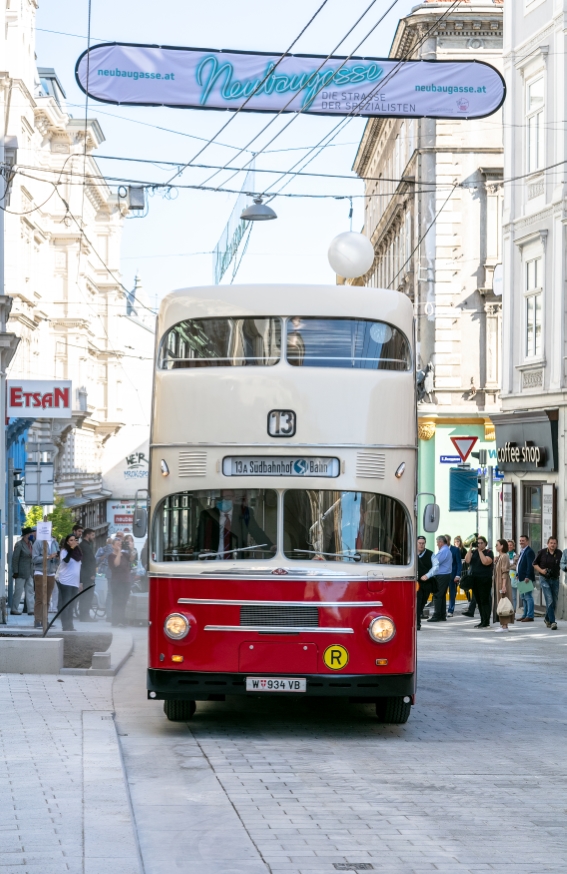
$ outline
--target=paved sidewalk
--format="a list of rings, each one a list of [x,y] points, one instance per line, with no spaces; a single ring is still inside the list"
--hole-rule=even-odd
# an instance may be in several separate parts
[[[112,679],[104,677],[88,677],[5,674],[0,676],[0,874],[140,874],[139,860],[112,711]]]

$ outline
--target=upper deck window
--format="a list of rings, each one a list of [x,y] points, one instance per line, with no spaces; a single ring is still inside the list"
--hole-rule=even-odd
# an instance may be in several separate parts
[[[182,368],[220,366],[270,366],[279,363],[281,352],[281,318],[208,318],[206,319],[188,319],[179,323],[169,330],[162,343],[159,361],[159,368],[168,370]]]
[[[407,371],[411,369],[411,355],[408,340],[397,328],[384,322],[360,319],[314,318],[293,317],[287,321],[287,360],[292,366],[349,368],[381,370]]]

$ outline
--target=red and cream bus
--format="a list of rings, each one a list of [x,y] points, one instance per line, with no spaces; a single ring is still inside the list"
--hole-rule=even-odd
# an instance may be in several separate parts
[[[193,715],[197,701],[218,701],[232,695],[342,696],[354,702],[374,702],[379,720],[400,724],[407,720],[416,690],[416,620],[415,521],[417,442],[412,306],[407,297],[394,291],[355,287],[251,285],[184,289],[168,295],[160,307],[154,382],[150,470],[150,608],[148,697],[163,700],[168,719],[185,721]]]

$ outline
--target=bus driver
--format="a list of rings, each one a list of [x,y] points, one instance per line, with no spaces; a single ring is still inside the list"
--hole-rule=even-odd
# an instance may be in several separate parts
[[[245,495],[236,495],[233,489],[225,489],[220,492],[214,507],[203,509],[199,519],[197,537],[194,549],[199,554],[210,555],[218,560],[237,558],[240,551],[240,557],[244,557],[246,552],[257,550],[261,545],[267,551],[275,552],[275,546],[271,540],[257,523],[253,511],[247,504]],[[249,536],[253,539],[255,545],[249,545]]]

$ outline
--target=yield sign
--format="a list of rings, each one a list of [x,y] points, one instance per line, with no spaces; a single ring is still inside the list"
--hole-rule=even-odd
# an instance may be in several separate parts
[[[451,437],[450,439],[464,464],[478,440],[478,437],[474,436],[467,437],[463,436],[459,437]]]

